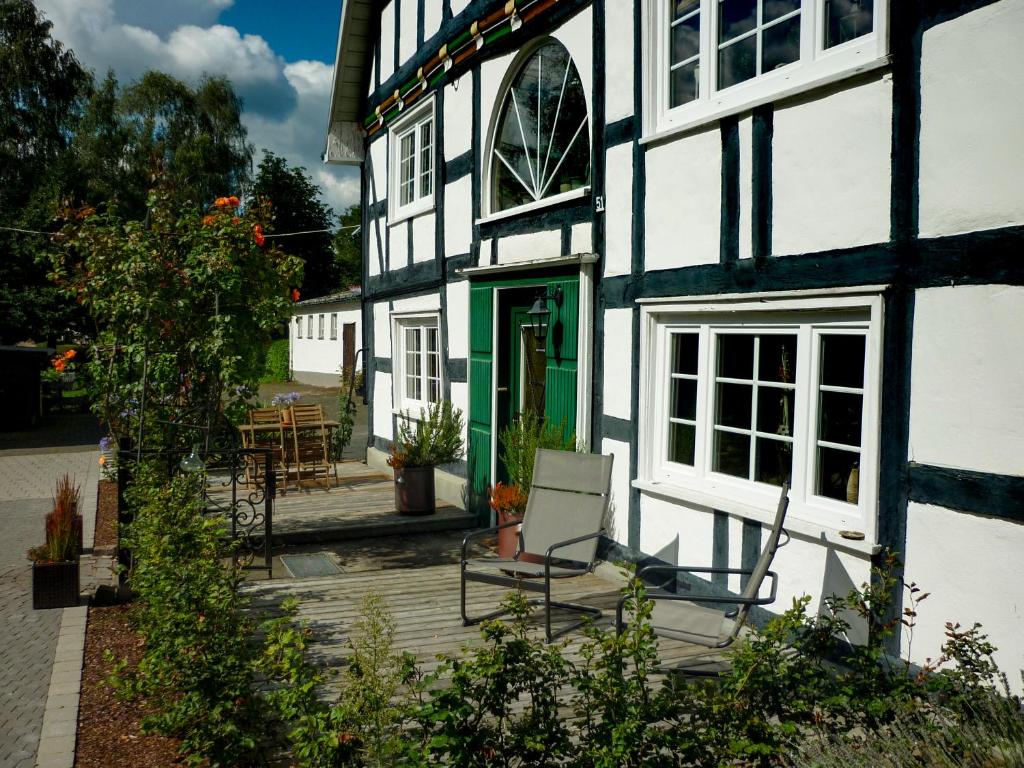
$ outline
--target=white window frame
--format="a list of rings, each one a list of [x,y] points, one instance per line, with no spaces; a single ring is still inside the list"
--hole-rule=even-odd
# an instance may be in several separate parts
[[[700,26],[699,91],[697,99],[673,108],[669,108],[669,54],[670,0],[647,0],[643,28],[644,64],[645,141],[656,140],[774,100],[799,93],[889,63],[888,48],[889,0],[874,0],[873,32],[828,49],[824,48],[825,0],[802,0],[801,10],[800,59],[796,62],[721,90],[711,87],[717,83],[718,47],[718,0],[700,0]]]
[[[767,522],[771,520],[780,491],[774,486],[716,472],[711,469],[714,392],[715,333],[727,332],[786,332],[798,335],[793,418],[792,485],[788,518],[816,530],[863,532],[865,547],[877,541],[877,516],[882,313],[881,295],[835,295],[800,298],[765,294],[769,297],[754,301],[719,298],[703,301],[673,300],[641,303],[640,457],[637,487],[666,497]],[[850,504],[814,494],[818,384],[819,335],[833,331],[863,333],[866,343],[858,503]],[[669,331],[694,330],[699,336],[695,460],[692,467],[666,460],[669,395]]]
[[[325,336],[325,314],[318,314],[317,336],[318,340],[324,340]]]
[[[392,360],[393,392],[394,412],[412,419],[419,419],[421,409],[426,410],[433,402],[429,398],[428,352],[426,342],[426,329],[433,328],[438,332],[438,368],[437,387],[439,395],[438,402],[443,399],[444,386],[443,353],[441,346],[441,320],[439,312],[415,312],[413,313],[392,313],[393,356]],[[422,328],[420,357],[420,384],[423,397],[418,399],[411,396],[407,390],[406,371],[406,352],[405,331],[412,328]]]
[[[396,122],[389,130],[389,224],[393,224],[428,211],[433,210],[438,176],[436,171],[437,139],[434,96],[430,96],[423,104],[417,106]],[[400,204],[401,161],[400,155],[402,138],[412,133],[414,144],[413,158],[414,168],[413,201],[404,205]],[[431,181],[430,194],[420,195],[422,151],[420,127],[430,123],[430,153],[431,167],[429,172]]]
[[[303,316],[298,314],[295,318],[296,329],[297,329],[296,335],[296,339],[301,339],[303,331]]]
[[[307,333],[306,338],[309,340],[313,339],[313,315],[307,315],[306,317]]]
[[[338,313],[331,313],[330,318],[330,340],[337,340],[338,322]]]

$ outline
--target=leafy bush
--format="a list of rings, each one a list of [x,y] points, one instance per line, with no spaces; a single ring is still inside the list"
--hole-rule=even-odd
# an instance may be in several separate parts
[[[357,407],[350,393],[344,391],[339,396],[339,406],[338,427],[332,432],[331,453],[331,461],[341,461],[346,447],[351,443],[354,427],[354,421]]]
[[[431,404],[425,411],[421,409],[419,420],[412,427],[409,420],[400,420],[399,439],[392,448],[391,456],[388,460],[389,465],[395,468],[410,467],[431,467],[455,461],[462,457],[464,448],[463,434],[465,427],[462,410],[452,405],[449,400]]]
[[[290,381],[289,357],[289,339],[276,339],[268,344],[265,349],[263,372],[259,381],[263,383],[282,382]]]
[[[541,419],[531,413],[527,412],[519,415],[512,424],[501,432],[502,459],[508,472],[510,482],[528,491],[532,484],[535,453],[538,448],[572,451],[576,450],[576,438],[574,433],[567,434],[567,425],[564,421],[559,426]]]

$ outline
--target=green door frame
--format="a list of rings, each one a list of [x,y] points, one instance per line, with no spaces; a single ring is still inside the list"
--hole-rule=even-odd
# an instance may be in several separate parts
[[[546,347],[547,367],[545,377],[545,417],[558,423],[565,422],[569,431],[576,432],[577,401],[579,396],[578,365],[580,290],[580,269],[576,265],[528,277],[472,280],[470,285],[469,434],[468,452],[469,508],[476,510],[483,524],[489,517],[486,494],[497,467],[497,435],[495,390],[498,316],[500,291],[517,288],[533,288],[551,291],[561,287],[563,298],[561,307],[548,306],[552,310]]]

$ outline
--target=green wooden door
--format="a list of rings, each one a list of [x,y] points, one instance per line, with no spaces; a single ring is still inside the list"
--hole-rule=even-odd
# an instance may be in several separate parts
[[[481,516],[487,512],[487,488],[490,483],[492,420],[491,402],[493,382],[493,284],[471,285],[470,292],[470,319],[469,378],[468,469],[468,491],[467,508]]]

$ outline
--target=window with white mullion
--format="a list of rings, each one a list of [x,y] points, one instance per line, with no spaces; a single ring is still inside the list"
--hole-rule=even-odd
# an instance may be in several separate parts
[[[436,164],[434,157],[436,142],[434,135],[433,100],[413,109],[409,115],[403,117],[390,133],[390,166],[391,170],[390,193],[391,204],[390,215],[393,221],[428,210],[432,202],[434,190],[433,176]]]
[[[700,0],[674,0],[670,5],[671,21],[668,28],[669,106],[674,107],[696,100],[700,94],[700,23],[701,19]]]
[[[816,495],[855,505],[859,501],[860,463],[863,442],[863,420],[865,391],[866,335],[858,331],[847,332],[823,331],[815,335],[818,374],[816,384],[817,394],[814,470],[814,491]]]
[[[800,33],[802,0],[718,0],[717,29],[717,89],[725,89],[800,60]]]
[[[419,197],[426,197],[432,194],[432,173],[433,163],[432,120],[419,126],[420,136],[419,169],[418,173],[419,183]]]
[[[671,364],[666,395],[666,415],[668,423],[665,448],[667,461],[691,467],[695,464],[697,436],[698,401],[699,333],[693,330],[671,332],[666,337]]]
[[[406,398],[416,401],[422,401],[422,370],[421,347],[421,328],[415,327],[405,329],[405,357],[406,369],[405,373],[406,385]]]

